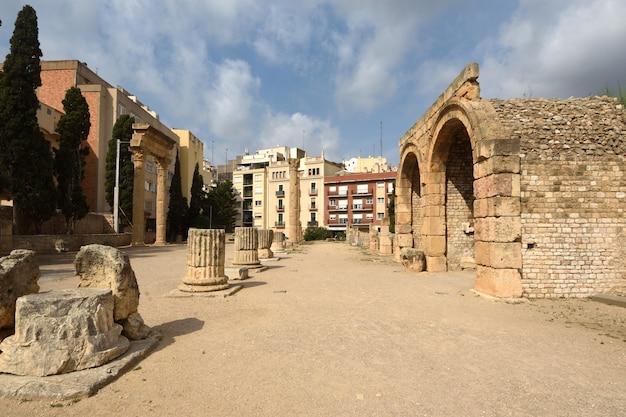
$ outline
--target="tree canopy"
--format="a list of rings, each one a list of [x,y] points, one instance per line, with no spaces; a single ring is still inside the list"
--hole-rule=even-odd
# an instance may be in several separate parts
[[[119,163],[119,193],[120,223],[127,225],[131,223],[133,207],[134,165],[128,143],[132,138],[133,131],[132,124],[135,123],[135,118],[126,114],[119,117],[113,127],[106,157],[105,176],[105,198],[109,206],[113,208],[114,202],[114,193],[116,172],[117,140],[121,140]]]
[[[208,193],[203,206],[203,212],[204,216],[209,216],[210,220],[210,227],[214,228],[223,229],[228,233],[232,233],[234,231],[237,213],[237,201],[235,192],[233,189],[233,183],[229,180],[217,182],[216,186],[211,188]]]
[[[76,221],[84,217],[88,213],[89,209],[81,184],[84,177],[85,158],[89,153],[89,148],[86,143],[91,125],[88,105],[79,88],[73,87],[66,91],[66,98],[62,101],[65,113],[58,122],[57,131],[60,135],[59,142],[59,148],[55,150],[55,156],[54,167],[57,180],[58,198],[58,206],[63,214],[65,221],[65,233],[73,233]]]
[[[14,232],[18,234],[29,233],[31,224],[39,234],[42,223],[54,214],[57,201],[53,173],[53,159],[50,145],[45,139],[39,128],[37,120],[37,110],[39,105],[36,90],[41,84],[40,74],[41,70],[40,59],[42,55],[38,38],[38,29],[36,11],[30,6],[25,6],[18,14],[15,24],[15,29],[10,41],[10,51],[5,60],[0,85],[0,186],[5,194],[10,194],[13,201],[14,213]]]

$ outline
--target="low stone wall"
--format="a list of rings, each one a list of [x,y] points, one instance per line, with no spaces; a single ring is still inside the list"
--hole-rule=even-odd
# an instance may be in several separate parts
[[[40,254],[56,253],[57,241],[61,240],[65,242],[65,250],[72,252],[79,251],[82,246],[90,244],[100,244],[114,247],[127,246],[131,244],[132,233],[122,233],[118,234],[92,234],[70,235],[13,235],[13,249],[27,249],[32,250]]]

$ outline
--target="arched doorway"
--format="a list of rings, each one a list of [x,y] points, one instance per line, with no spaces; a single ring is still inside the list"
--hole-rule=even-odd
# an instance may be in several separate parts
[[[458,119],[451,119],[444,123],[435,140],[435,145],[433,153],[433,167],[438,171],[444,171],[446,174],[438,177],[445,182],[441,185],[445,195],[444,200],[445,209],[443,211],[446,242],[446,253],[447,271],[461,270],[461,261],[465,259],[474,258],[474,220],[473,207],[474,203],[473,176],[473,162],[471,141],[465,125]]]
[[[397,236],[398,247],[397,254],[399,254],[399,250],[405,247],[421,249],[422,243],[423,207],[421,196],[421,187],[419,166],[416,153],[412,151],[407,151],[403,158],[396,184],[396,205],[395,209],[396,223],[395,231]]]

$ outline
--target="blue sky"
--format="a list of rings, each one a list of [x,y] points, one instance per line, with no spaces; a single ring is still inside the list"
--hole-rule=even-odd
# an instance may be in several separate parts
[[[121,85],[156,112],[167,126],[190,130],[205,142],[205,157],[218,165],[243,151],[278,145],[303,147],[311,156],[319,156],[323,148],[327,158],[337,162],[350,157],[380,155],[382,121],[382,154],[395,165],[399,160],[398,141],[470,61],[480,63],[481,96],[489,98],[583,96],[601,94],[608,84],[615,91],[619,82],[626,88],[626,56],[623,45],[626,35],[626,2],[622,0],[331,0],[89,0],[32,0],[28,2],[5,0],[0,4],[0,60],[6,56],[18,11],[27,3],[34,7],[38,15],[40,41],[44,60],[79,59],[113,85]]]

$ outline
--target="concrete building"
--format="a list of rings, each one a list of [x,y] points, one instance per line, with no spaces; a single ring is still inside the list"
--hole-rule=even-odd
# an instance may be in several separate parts
[[[298,148],[276,147],[258,150],[255,154],[242,155],[233,174],[233,185],[241,200],[241,212],[236,226],[267,228],[284,232],[291,241],[296,241],[301,238],[304,229],[309,226],[324,226],[323,222],[325,210],[322,203],[324,199],[323,177],[329,175],[333,175],[343,169],[343,165],[325,160],[324,153],[319,157],[307,157],[305,151]]]
[[[207,185],[211,184],[212,178],[212,170],[207,169],[210,165],[203,159],[204,151],[204,143],[189,130],[173,128],[172,131],[179,137],[179,154],[181,170],[181,183],[183,194],[189,203],[191,196],[191,187],[193,180],[193,174],[197,163],[200,175],[203,177],[203,183]]]
[[[342,161],[345,167],[345,171],[353,173],[372,172],[388,172],[396,170],[387,161],[385,157],[374,157],[370,156],[366,158],[360,157],[356,158],[352,158]]]
[[[134,117],[137,124],[148,124],[178,143],[178,137],[168,128],[160,122],[158,114],[142,103],[136,97],[120,87],[114,87],[89,68],[86,64],[76,60],[65,60],[61,61],[41,61],[41,74],[42,84],[37,90],[38,98],[43,105],[59,112],[63,110],[62,101],[68,88],[79,87],[88,104],[91,118],[91,128],[87,141],[90,151],[86,161],[83,187],[91,212],[112,212],[105,200],[105,166],[106,156],[113,126],[118,117],[124,114],[129,114]],[[145,163],[145,187],[144,210],[149,219],[155,217],[157,173],[153,156],[147,156]],[[169,179],[173,173],[174,166],[172,162],[169,166],[170,174]],[[172,161],[176,158],[173,152]]]
[[[396,172],[382,172],[380,173],[345,173],[341,175],[331,176],[324,179],[325,200],[324,202],[327,212],[325,220],[328,229],[335,234],[339,232],[345,233],[347,228],[351,226],[368,230],[373,227],[380,230],[383,218],[388,216],[388,209],[389,199],[393,195],[396,176]]]

